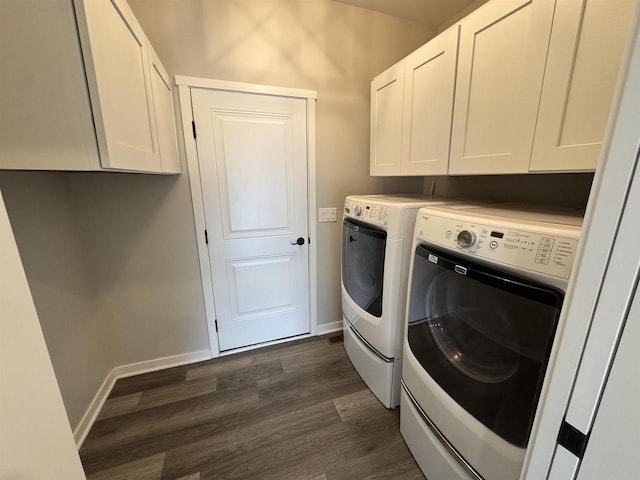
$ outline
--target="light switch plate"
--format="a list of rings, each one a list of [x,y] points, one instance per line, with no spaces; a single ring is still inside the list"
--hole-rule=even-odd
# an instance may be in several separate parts
[[[336,208],[319,208],[319,222],[336,222]]]

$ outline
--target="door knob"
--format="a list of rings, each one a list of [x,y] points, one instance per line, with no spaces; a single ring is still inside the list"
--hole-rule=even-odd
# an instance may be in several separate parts
[[[304,245],[305,241],[303,237],[299,237],[296,241],[290,241],[290,244],[293,245]]]

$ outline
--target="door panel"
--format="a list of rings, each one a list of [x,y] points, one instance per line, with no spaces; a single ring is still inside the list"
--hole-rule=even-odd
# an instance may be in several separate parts
[[[296,259],[294,255],[228,262],[227,267],[231,299],[232,314],[235,319],[269,313],[282,312],[295,309],[296,303],[295,281],[296,277]],[[271,285],[269,289],[263,288],[264,285]]]
[[[292,138],[292,116],[257,115],[240,112],[228,113],[215,111],[213,121],[217,123],[216,130],[220,135],[216,154],[217,168],[222,174],[219,179],[219,187],[225,207],[223,220],[224,234],[225,238],[253,235],[284,233],[293,233],[293,199],[291,194],[294,190],[292,171],[293,159],[291,148]],[[268,208],[257,209],[256,205],[261,205],[264,199],[269,199]],[[246,142],[246,138],[251,138],[251,142]]]
[[[306,100],[257,94],[201,89],[192,89],[193,112],[197,131],[197,145],[201,174],[205,216],[209,237],[209,256],[216,309],[220,350],[227,350],[309,332],[307,189],[307,149]],[[303,245],[294,244],[298,236],[306,240]]]

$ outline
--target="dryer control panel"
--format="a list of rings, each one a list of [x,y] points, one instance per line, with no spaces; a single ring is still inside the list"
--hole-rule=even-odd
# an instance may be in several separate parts
[[[373,203],[364,202],[347,198],[345,202],[344,211],[344,215],[353,218],[360,219],[367,222],[386,226],[389,222],[390,208]]]
[[[500,263],[541,273],[567,279],[571,271],[578,242],[579,228],[568,226],[529,228],[499,222],[488,224],[468,219],[445,218],[431,213],[425,213],[421,211],[416,222],[416,235],[418,239],[459,251],[470,255],[488,259]]]

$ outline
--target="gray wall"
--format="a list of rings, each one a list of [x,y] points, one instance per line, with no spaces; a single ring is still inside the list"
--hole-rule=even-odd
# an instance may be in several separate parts
[[[585,208],[589,196],[594,173],[573,173],[571,174],[532,174],[510,175],[492,175],[424,177],[424,192],[429,193],[433,190],[436,195],[451,197],[468,197],[505,202],[535,204],[579,208]]]
[[[66,183],[66,174],[45,172],[0,172],[0,185],[35,305],[71,425],[75,426],[102,382],[113,366],[107,354],[107,342],[95,313],[99,295],[95,276],[90,267],[93,250],[86,240],[85,232]]]
[[[208,349],[208,340],[187,175],[169,176],[103,173],[0,172],[0,184],[70,422],[75,428],[110,369],[117,366]]]
[[[369,91],[372,78],[433,37],[435,33],[416,23],[327,0],[130,0],[130,5],[170,75],[182,75],[314,90],[318,91],[317,112],[317,207],[342,207],[346,194],[358,193],[421,192],[422,178],[382,179],[369,177]],[[318,224],[316,244],[318,248],[318,324],[335,322],[341,319],[339,272],[340,242],[340,222]]]
[[[183,157],[183,175],[172,177],[113,173],[0,172],[0,184],[72,428],[76,426],[108,372],[116,366],[208,349],[208,341],[186,164]],[[317,206],[340,208],[346,194],[422,191],[423,178],[391,179],[372,178],[368,176],[369,136],[369,83],[371,78],[434,36],[418,24],[325,0],[151,0],[130,3],[169,73],[317,90]],[[318,224],[318,277],[319,323],[330,323],[340,320],[339,258],[340,222]]]

